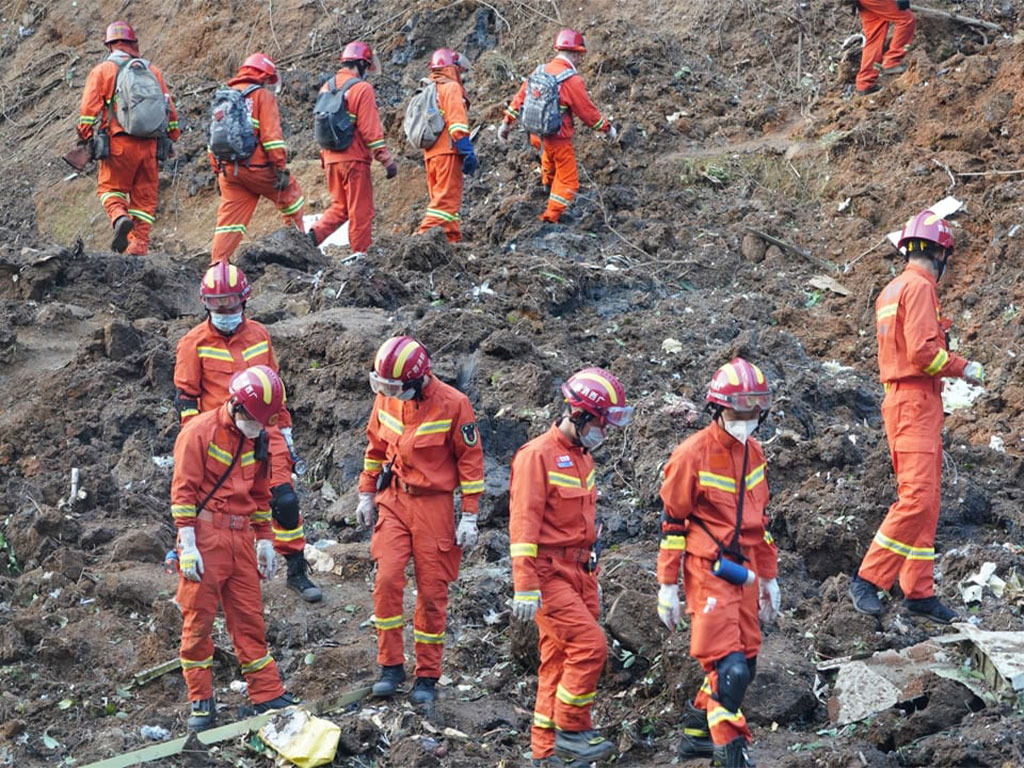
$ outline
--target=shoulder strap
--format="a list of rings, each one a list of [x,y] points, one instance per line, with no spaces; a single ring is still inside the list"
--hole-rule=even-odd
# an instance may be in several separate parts
[[[578,73],[575,69],[567,69],[560,73],[555,77],[556,81],[559,85]]]
[[[258,89],[262,88],[263,86],[259,84],[252,84],[247,87],[241,92],[243,97],[249,96],[253,92]]]
[[[739,544],[741,533],[743,511],[746,492],[746,477],[748,465],[749,447],[749,442],[744,442],[744,452],[742,466],[740,476],[737,482],[738,497],[736,526],[733,537],[728,549],[733,553],[740,554]]]
[[[346,95],[348,90],[352,87],[358,83],[366,82],[362,78],[354,77],[347,80],[343,86],[339,89],[343,97]]]
[[[236,465],[241,454],[245,438],[242,434],[230,464],[226,470],[217,481],[211,490],[196,509],[196,516],[200,513],[227,479]]]

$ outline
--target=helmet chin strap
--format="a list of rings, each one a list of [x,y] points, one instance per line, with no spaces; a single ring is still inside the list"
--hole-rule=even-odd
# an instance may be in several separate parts
[[[581,440],[581,436],[586,425],[593,419],[593,415],[586,411],[581,410],[574,416],[570,410],[568,418],[570,422],[574,427],[576,432],[574,439],[575,445],[582,445]]]

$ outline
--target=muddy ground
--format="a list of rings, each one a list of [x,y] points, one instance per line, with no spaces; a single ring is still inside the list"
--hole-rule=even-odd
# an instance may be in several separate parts
[[[186,690],[178,673],[133,688],[133,673],[176,657],[180,621],[161,559],[174,540],[167,502],[176,419],[171,404],[174,345],[200,317],[195,285],[206,262],[218,198],[202,150],[209,89],[251,50],[264,48],[286,69],[281,103],[294,170],[315,214],[329,203],[307,117],[312,97],[344,41],[362,36],[380,52],[385,71],[376,84],[389,143],[400,155],[400,177],[390,184],[376,167],[376,243],[364,261],[343,263],[346,250],[319,254],[279,226],[271,206],[260,207],[238,260],[256,286],[249,313],[270,327],[295,416],[296,443],[311,467],[299,486],[324,603],[301,605],[278,578],[265,590],[268,637],[289,688],[307,699],[325,699],[376,677],[368,538],[352,521],[370,395],[364,377],[377,343],[388,334],[412,332],[434,351],[436,371],[450,381],[467,366],[488,462],[481,541],[453,586],[441,702],[429,718],[398,701],[331,716],[344,727],[338,766],[525,766],[536,659],[530,633],[508,624],[507,467],[516,447],[545,428],[558,411],[557,384],[576,367],[598,363],[619,375],[638,410],[633,424],[598,451],[600,511],[608,536],[601,581],[611,654],[595,711],[596,722],[620,744],[623,767],[672,765],[682,706],[701,680],[684,632],[667,638],[654,611],[658,470],[675,444],[706,422],[699,406],[712,370],[738,353],[758,362],[774,384],[776,405],[760,434],[768,452],[784,614],[766,633],[756,680],[745,703],[759,764],[774,766],[1012,766],[1024,764],[1024,721],[1012,700],[981,706],[959,686],[934,677],[914,703],[838,730],[827,717],[832,675],[815,671],[818,661],[913,644],[942,630],[890,609],[880,622],[854,613],[845,595],[848,581],[894,494],[876,381],[873,300],[901,263],[882,238],[914,212],[950,193],[967,203],[954,219],[958,250],[940,291],[958,349],[986,365],[990,386],[972,405],[947,416],[938,593],[983,628],[1024,630],[1019,601],[986,595],[978,605],[963,606],[957,583],[991,560],[1004,578],[1023,569],[1024,419],[1021,225],[1024,177],[1021,16],[1017,2],[932,3],[1003,27],[1004,35],[922,15],[907,72],[869,100],[848,97],[857,48],[840,49],[859,22],[827,2],[514,2],[238,3],[135,1],[124,10],[175,92],[186,130],[176,159],[163,167],[154,253],[142,260],[106,253],[109,230],[94,194],[95,170],[70,180],[58,156],[69,147],[84,75],[103,53],[98,39],[123,2],[0,2],[0,190],[0,384],[0,765],[80,765],[144,745],[143,725],[184,732]],[[577,142],[583,188],[564,226],[543,225],[535,158],[520,132],[504,150],[491,129],[521,76],[545,57],[559,22],[584,29],[592,52],[581,69],[597,103],[623,130],[617,145],[582,132]],[[476,62],[468,87],[482,169],[467,185],[462,217],[467,241],[452,248],[440,236],[410,237],[427,201],[422,163],[401,139],[401,112],[434,47],[457,46]],[[198,765],[269,766],[253,741],[238,741],[190,758]],[[217,696],[232,710],[245,700],[227,686],[239,677],[223,626],[218,625]],[[68,502],[71,468],[80,467],[84,497]],[[835,279],[848,295],[808,285],[819,274]],[[747,228],[779,238],[792,248],[769,245]]]

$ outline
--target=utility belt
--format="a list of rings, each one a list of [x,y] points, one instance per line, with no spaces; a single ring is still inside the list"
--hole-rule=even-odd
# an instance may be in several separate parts
[[[563,560],[576,563],[585,563],[589,561],[592,552],[592,548],[552,546],[552,545],[539,544],[537,556]]]
[[[447,494],[451,495],[452,491],[445,491],[421,486],[417,486],[409,484],[397,476],[394,471],[391,462],[383,465],[380,473],[377,479],[376,490],[379,494],[385,489],[393,484],[396,490],[414,496],[422,496],[442,494]]]
[[[198,514],[197,519],[204,522],[209,523],[216,528],[225,528],[231,530],[245,530],[251,527],[251,519],[250,515],[235,515],[224,513],[219,513],[208,510],[203,510]]]
[[[896,391],[907,390],[930,392],[930,393],[941,394],[943,383],[941,377],[911,377],[887,382],[883,382],[883,387],[886,394]]]

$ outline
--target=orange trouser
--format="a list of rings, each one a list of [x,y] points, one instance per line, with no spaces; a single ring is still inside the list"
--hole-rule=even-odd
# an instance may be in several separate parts
[[[441,674],[441,663],[445,634],[448,585],[458,577],[462,551],[454,542],[454,509],[452,493],[432,493],[413,495],[397,489],[394,483],[376,496],[379,515],[371,540],[371,554],[378,564],[374,592],[375,623],[378,630],[378,663],[382,666],[403,664],[403,597],[406,564],[413,558],[417,596],[415,612],[413,618],[417,677],[439,678]]]
[[[200,582],[189,581],[180,575],[176,599],[183,613],[180,659],[191,702],[212,697],[212,668],[214,648],[212,630],[219,603],[223,608],[228,631],[247,683],[250,699],[257,704],[276,698],[284,692],[276,664],[267,647],[253,532],[246,517],[213,513],[223,526],[200,519],[196,525],[196,542],[203,561],[203,574]],[[231,519],[238,526],[234,529],[226,527]]]
[[[862,51],[861,65],[856,80],[856,89],[863,91],[871,87],[877,80],[881,69],[895,66],[902,62],[913,38],[916,26],[916,20],[912,11],[898,11],[896,0],[859,0],[861,19],[865,41]],[[895,28],[888,50],[884,50],[884,44],[890,24],[894,24]]]
[[[458,242],[462,240],[459,221],[459,210],[461,205],[463,189],[462,156],[457,154],[442,154],[425,159],[427,181],[430,199],[426,213],[416,234],[421,234],[433,227],[442,226],[449,242]]]
[[[312,229],[319,244],[347,221],[349,225],[348,234],[351,252],[365,252],[371,244],[372,222],[375,214],[371,176],[369,163],[353,161],[344,161],[325,165],[329,190],[332,197],[332,204]]]
[[[158,169],[156,157],[156,140],[119,134],[110,137],[110,156],[99,161],[97,193],[106,210],[112,225],[121,216],[131,216],[134,226],[126,253],[136,255],[147,254],[151,227],[154,222],[158,199]]]
[[[534,147],[541,150],[541,181],[544,186],[550,185],[550,193],[546,210],[538,217],[545,221],[557,222],[564,211],[572,202],[579,187],[578,171],[572,140],[553,138],[541,140],[538,136],[531,135],[530,140]]]
[[[271,200],[281,213],[286,226],[294,226],[300,231],[304,231],[302,219],[305,201],[297,181],[292,177],[287,187],[282,190],[273,189],[277,179],[276,171],[272,166],[258,167],[235,166],[225,163],[224,169],[218,176],[221,198],[217,213],[217,220],[212,247],[211,262],[228,261],[242,240],[249,222],[261,197]]]
[[[539,633],[540,664],[531,738],[532,754],[535,759],[553,754],[555,730],[579,731],[592,729],[591,713],[598,681],[607,658],[607,640],[598,622],[599,604],[596,574],[588,574],[582,569],[584,564],[541,556],[535,561],[541,589],[541,608],[536,617]]]
[[[742,652],[749,659],[757,656],[761,645],[761,636],[758,618],[758,583],[744,587],[732,584],[712,574],[712,561],[687,554],[683,562],[685,595],[687,611],[691,619],[691,635],[690,654],[700,663],[706,674],[705,684],[693,702],[696,707],[707,710],[710,734],[715,745],[723,745],[740,736],[750,742],[751,734],[741,709],[733,712],[722,706],[717,699],[718,672],[714,664],[733,652]]]
[[[892,460],[897,480],[897,501],[892,504],[859,569],[860,577],[883,589],[889,589],[898,575],[901,589],[907,598],[916,599],[934,596],[934,541],[940,507],[943,415],[941,396],[941,381],[917,383],[898,382],[890,386],[882,406],[882,413]]]
[[[281,485],[292,485],[292,476],[293,462],[283,436],[278,428],[273,427],[268,430],[272,475],[271,488]],[[275,539],[274,548],[277,553],[283,556],[304,552],[305,542],[303,518],[300,511],[295,528],[285,528],[281,526],[276,518],[272,518],[271,524]]]

